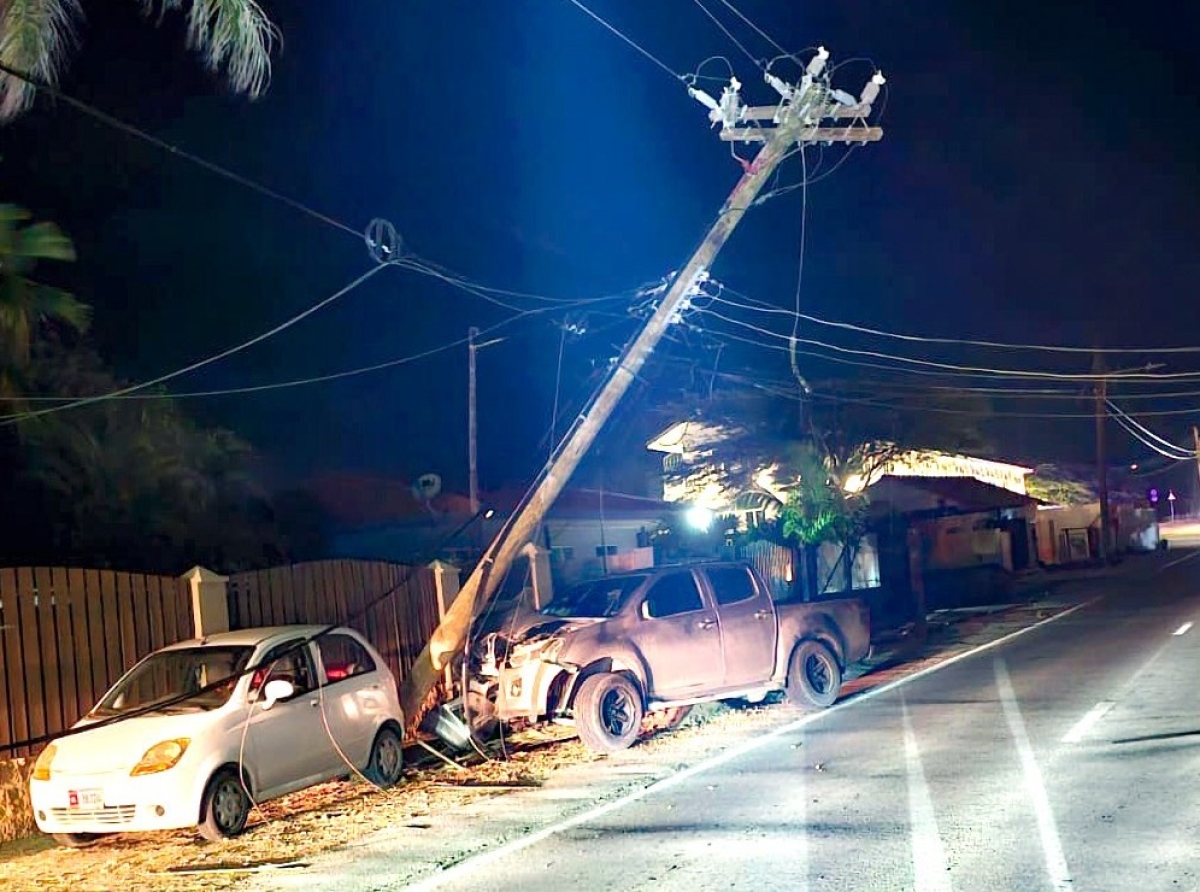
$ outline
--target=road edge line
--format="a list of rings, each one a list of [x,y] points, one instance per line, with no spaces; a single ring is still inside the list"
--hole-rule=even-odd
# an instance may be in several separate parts
[[[827,716],[896,689],[901,686],[966,659],[988,651],[1094,604],[1104,596],[1098,596],[1047,618],[890,682],[855,694],[827,709],[807,715],[696,763],[667,777],[608,802],[592,808],[465,859],[415,882],[397,888],[399,892],[430,892],[456,879],[462,878],[501,858],[520,852],[548,838],[619,810],[754,751],[779,738],[795,732]]]

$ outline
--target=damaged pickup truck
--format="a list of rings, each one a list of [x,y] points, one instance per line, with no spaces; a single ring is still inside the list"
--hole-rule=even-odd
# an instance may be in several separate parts
[[[666,567],[605,577],[565,589],[511,637],[500,631],[482,636],[474,650],[475,685],[484,688],[494,717],[509,723],[517,720],[574,722],[582,741],[595,751],[614,752],[635,742],[646,713],[680,708],[707,701],[731,699],[760,702],[774,691],[783,691],[792,702],[811,708],[826,708],[836,701],[845,668],[869,654],[869,613],[863,601],[847,599],[805,603],[776,603],[759,573],[745,563],[711,563],[685,567]]]

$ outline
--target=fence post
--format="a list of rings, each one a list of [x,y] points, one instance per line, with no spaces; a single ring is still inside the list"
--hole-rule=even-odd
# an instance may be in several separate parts
[[[553,599],[553,580],[551,570],[549,550],[530,541],[524,548],[523,551],[528,560],[532,585],[533,599],[533,608],[538,611]]]
[[[230,630],[227,590],[228,577],[217,574],[200,566],[196,566],[184,576],[190,585],[193,610],[195,637],[200,638]]]
[[[432,572],[437,602],[439,626],[460,590],[460,570],[451,564],[439,560],[435,560],[428,565]],[[444,680],[446,685],[447,697],[453,692],[453,675],[451,667],[447,665],[444,670]]]

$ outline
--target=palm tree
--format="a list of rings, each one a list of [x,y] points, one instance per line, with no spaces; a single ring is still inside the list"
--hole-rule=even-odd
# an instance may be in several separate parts
[[[17,374],[28,365],[38,325],[47,320],[53,320],[79,332],[85,331],[91,319],[91,309],[67,292],[35,281],[29,277],[39,260],[74,261],[76,252],[69,238],[53,222],[27,223],[32,218],[28,211],[10,204],[0,204],[0,400],[11,399],[18,394]]]
[[[280,34],[255,0],[138,0],[147,15],[179,11],[187,16],[187,41],[189,48],[198,53],[206,67],[214,73],[222,72],[233,90],[257,99],[266,89],[270,75],[270,54]],[[0,63],[43,83],[54,84],[77,40],[77,30],[83,16],[79,0],[0,0]],[[0,72],[0,122],[11,120],[30,106],[36,88],[19,78]]]

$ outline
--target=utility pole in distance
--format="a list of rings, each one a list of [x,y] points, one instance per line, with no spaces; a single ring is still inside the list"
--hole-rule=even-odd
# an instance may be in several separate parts
[[[1100,508],[1100,533],[1098,543],[1098,556],[1102,564],[1107,562],[1110,549],[1110,514],[1109,507],[1106,441],[1107,403],[1107,378],[1103,376],[1105,371],[1104,355],[1098,351],[1094,355],[1093,370],[1098,376],[1095,388],[1095,425],[1096,459]]]
[[[479,334],[479,329],[473,326],[468,329],[468,351],[469,355],[468,384],[469,393],[468,404],[468,425],[469,501],[471,515],[477,514],[480,509],[478,494],[477,414],[476,339]]]
[[[1200,485],[1200,427],[1193,425],[1192,429],[1194,450],[1197,467],[1198,485]],[[1200,488],[1197,489],[1197,500],[1193,505],[1200,506]],[[1199,517],[1200,515],[1200,507],[1197,507],[1193,509]]]
[[[700,246],[676,276],[639,334],[626,348],[597,395],[561,441],[548,464],[476,566],[404,680],[401,693],[407,723],[413,728],[436,702],[436,687],[443,670],[463,647],[477,606],[486,603],[569,479],[656,346],[707,277],[712,263],[749,207],[792,147],[823,143],[864,144],[882,139],[882,129],[858,124],[847,127],[820,127],[824,119],[865,120],[885,78],[877,72],[858,99],[832,88],[823,74],[829,53],[822,47],[809,63],[798,85],[788,84],[768,73],[765,79],[779,94],[779,104],[758,108],[744,106],[740,97],[741,83],[733,77],[718,101],[692,86],[688,93],[709,109],[709,119],[721,128],[720,138],[727,141],[764,144],[752,162],[743,162],[744,172]]]

